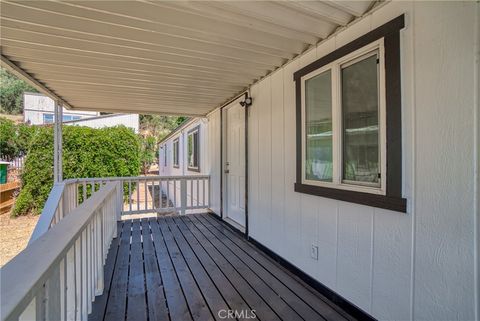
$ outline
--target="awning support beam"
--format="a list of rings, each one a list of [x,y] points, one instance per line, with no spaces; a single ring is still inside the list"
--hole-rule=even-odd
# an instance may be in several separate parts
[[[55,101],[61,102],[62,106],[67,108],[72,109],[74,108],[66,102],[60,97],[53,92],[42,84],[36,79],[14,63],[2,54],[0,55],[1,59],[1,66],[5,68],[19,78],[25,81],[32,86],[42,93],[46,95]]]
[[[63,181],[63,166],[62,162],[63,146],[62,134],[63,112],[63,105],[59,101],[55,100],[54,121],[54,183],[58,183]]]

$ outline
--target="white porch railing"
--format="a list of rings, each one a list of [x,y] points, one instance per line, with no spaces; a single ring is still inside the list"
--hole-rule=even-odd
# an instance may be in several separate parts
[[[122,214],[131,214],[173,212],[179,212],[183,214],[190,210],[208,209],[210,205],[210,177],[206,175],[193,175],[191,176],[149,176],[127,177],[95,178],[90,178],[72,179],[64,181],[67,184],[75,183],[79,192],[83,195],[90,195],[91,191],[97,191],[98,187],[108,182],[121,182],[125,201]]]
[[[188,211],[209,209],[210,203],[210,176],[196,175],[194,176],[150,176],[128,177],[93,178],[68,179],[60,183],[55,184],[46,202],[40,218],[32,234],[30,243],[42,235],[85,200],[99,191],[100,187],[109,182],[117,182],[121,185],[117,192],[117,201],[123,205],[118,215],[122,215],[131,214],[152,213],[179,212],[183,215]]]
[[[116,237],[118,216],[120,212],[120,205],[118,201],[118,193],[121,189],[119,182],[109,182],[90,198],[74,209],[65,217],[52,226],[49,231],[41,236],[0,270],[1,278],[1,320],[87,320],[92,307],[92,302],[95,296],[103,293],[104,281],[104,273],[103,268],[112,239]],[[61,186],[55,186],[55,194],[48,199],[52,204],[54,200],[67,199],[65,192],[60,194]],[[56,206],[56,213],[60,213],[62,206]]]

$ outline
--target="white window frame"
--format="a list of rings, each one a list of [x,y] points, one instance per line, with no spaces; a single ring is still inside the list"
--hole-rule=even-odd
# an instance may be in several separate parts
[[[385,54],[383,38],[381,38],[316,70],[301,77],[301,101],[302,137],[302,165],[301,163],[302,184],[375,194],[386,195],[386,180],[387,176],[386,161],[386,108],[385,85]],[[341,85],[341,68],[364,59],[373,54],[377,54],[379,61],[378,89],[379,97],[379,140],[380,184],[374,186],[367,182],[350,182],[343,180],[343,141],[342,122]],[[306,139],[305,84],[304,82],[330,69],[331,70],[332,92],[332,162],[333,169],[332,174],[332,182],[319,181],[306,179],[305,167],[306,157]]]
[[[187,169],[193,171],[200,171],[200,143],[201,145],[200,138],[200,127],[198,126],[188,131],[186,141],[186,153]],[[197,162],[196,166],[190,166],[190,163],[188,158],[189,154],[188,150],[189,146],[188,141],[190,136],[192,136],[192,155],[196,155],[194,154],[197,153],[197,158],[196,156]],[[193,136],[196,132],[197,136],[197,148],[195,148],[195,146]]]

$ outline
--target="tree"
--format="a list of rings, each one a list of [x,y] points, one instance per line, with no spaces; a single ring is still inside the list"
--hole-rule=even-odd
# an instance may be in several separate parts
[[[146,175],[151,165],[155,162],[156,158],[157,149],[156,146],[157,146],[155,137],[151,136],[146,136],[148,137],[141,137],[140,160],[142,169],[142,173]]]
[[[151,136],[155,138],[156,142],[160,141],[164,137],[186,120],[187,120],[187,117],[182,117],[154,115],[140,115],[140,130],[144,136],[144,137]]]
[[[23,96],[24,92],[37,92],[37,90],[22,80],[13,75],[3,68],[0,68],[0,112],[8,114],[21,114],[23,110]]]

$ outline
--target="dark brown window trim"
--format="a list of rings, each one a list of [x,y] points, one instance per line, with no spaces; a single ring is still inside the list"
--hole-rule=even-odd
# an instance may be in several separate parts
[[[187,134],[187,161],[187,171],[196,172],[200,172],[200,154],[201,156],[200,147],[200,125],[198,125],[188,131]],[[198,166],[196,167],[192,167],[188,166],[188,137],[190,133],[197,131],[198,133],[198,143],[197,160]]]
[[[294,73],[296,97],[296,154],[297,158],[295,191],[298,192],[381,208],[402,212],[406,212],[407,203],[405,198],[402,198],[402,154],[401,131],[401,81],[400,58],[400,31],[404,26],[404,14],[373,30],[306,66]],[[381,195],[324,187],[302,184],[302,138],[301,99],[301,77],[330,63],[381,38],[384,38],[385,59],[386,114],[387,162],[386,195]]]

